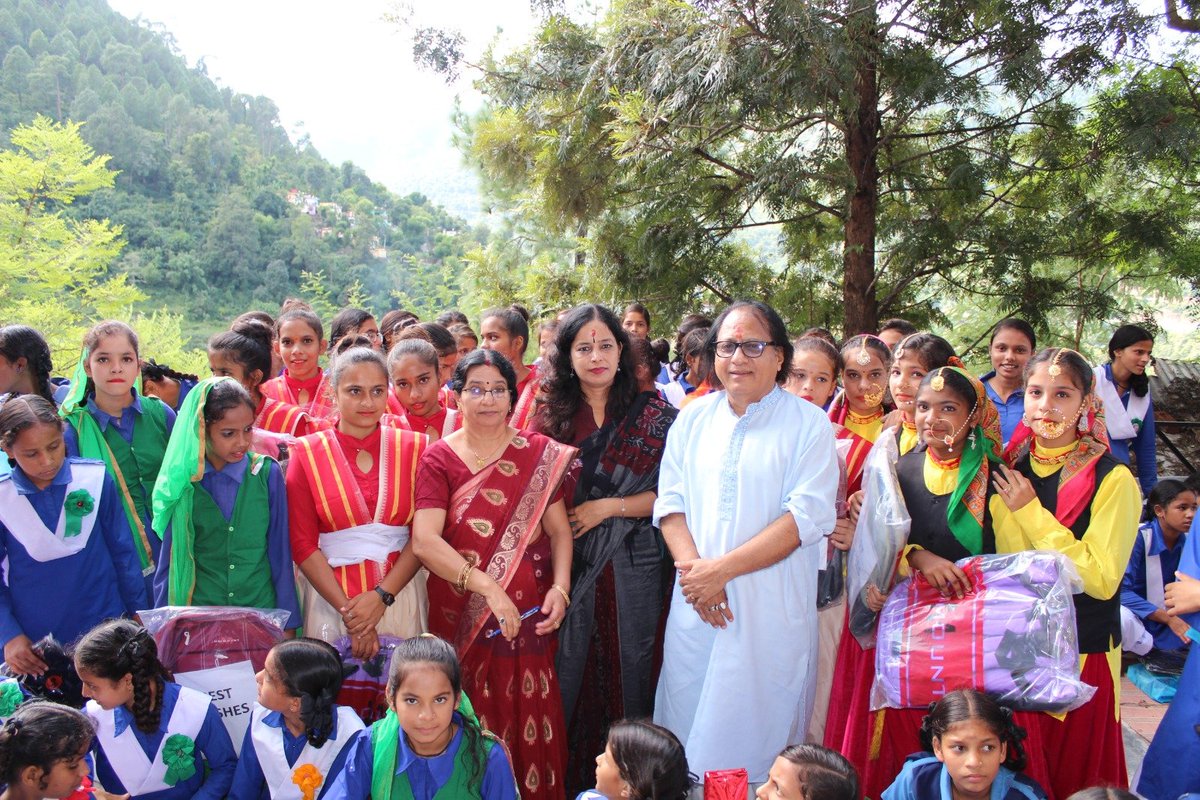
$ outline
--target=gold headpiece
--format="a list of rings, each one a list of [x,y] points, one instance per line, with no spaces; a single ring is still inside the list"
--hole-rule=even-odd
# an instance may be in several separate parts
[[[867,366],[870,362],[870,355],[867,350],[866,343],[868,336],[864,333],[861,337],[860,347],[854,361],[860,366]]]
[[[945,384],[945,380],[942,374],[945,368],[943,367],[937,370],[930,381],[930,386],[934,391],[941,392],[944,388]]]

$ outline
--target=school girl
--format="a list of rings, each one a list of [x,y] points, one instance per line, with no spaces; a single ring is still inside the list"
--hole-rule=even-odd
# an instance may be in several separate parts
[[[989,501],[999,551],[1058,550],[1073,562],[1083,582],[1083,592],[1074,596],[1082,681],[1099,689],[1089,702],[1061,718],[1037,715],[1047,763],[1054,765],[1053,775],[1043,785],[1054,798],[1063,798],[1080,789],[1098,783],[1128,785],[1119,711],[1120,627],[1120,585],[1135,540],[1141,503],[1138,486],[1129,470],[1109,453],[1102,409],[1096,401],[1093,372],[1087,362],[1073,350],[1050,347],[1034,356],[1026,367],[1024,420],[1010,443],[1015,469],[1000,466],[995,479],[998,491]]]
[[[424,631],[428,604],[419,564],[409,542],[409,527],[413,513],[416,465],[429,440],[423,435],[379,425],[386,406],[388,375],[383,359],[376,350],[353,346],[337,357],[329,377],[337,408],[337,427],[300,438],[294,447],[287,469],[288,516],[293,558],[302,575],[301,588],[306,634],[332,642],[350,632],[355,657],[372,657],[379,648],[378,635],[412,636]]]
[[[1038,783],[1021,773],[1025,760],[1025,750],[1021,744],[1026,734],[1015,721],[1012,713],[986,694],[968,689],[959,689],[949,693],[932,705],[922,722],[920,732],[923,751],[908,760],[894,782],[882,793],[882,800],[960,800],[966,798],[992,798],[996,800],[1046,800],[1046,793]]]
[[[33,328],[20,325],[0,326],[0,407],[11,397],[27,394],[40,395],[56,406],[50,376],[52,364],[49,346],[42,335]],[[0,475],[8,474],[10,470],[7,460],[0,458]]]
[[[614,724],[608,731],[605,749],[595,759],[595,789],[581,793],[576,800],[625,800],[629,798],[654,798],[658,800],[686,800],[694,782],[689,770],[683,745],[672,732],[647,720],[624,720]]]
[[[79,711],[49,701],[32,701],[18,708],[0,727],[0,800],[31,800],[75,798],[83,787],[89,786],[87,754],[94,734],[87,717]]]
[[[1103,406],[1112,455],[1120,462],[1132,466],[1144,494],[1148,494],[1157,481],[1156,432],[1153,402],[1150,394],[1147,367],[1151,364],[1154,340],[1152,334],[1140,326],[1127,324],[1117,328],[1108,344],[1109,362],[1095,368],[1096,394]]]
[[[1006,447],[1024,413],[1023,383],[1025,366],[1036,350],[1036,335],[1029,322],[1016,318],[1004,318],[993,329],[989,343],[988,355],[993,369],[980,378],[999,415],[1002,440]]]
[[[136,333],[126,323],[110,320],[95,325],[84,338],[82,354],[72,380],[70,391],[59,411],[69,424],[66,441],[69,455],[103,461],[116,484],[128,520],[133,542],[146,580],[148,593],[152,593],[152,578],[159,554],[160,542],[151,530],[151,497],[175,418],[175,412],[159,399],[142,395],[139,390],[140,376],[139,344]]]
[[[228,797],[232,800],[319,800],[325,796],[342,770],[351,743],[364,726],[354,710],[334,703],[345,675],[342,659],[331,645],[317,639],[304,638],[281,642],[269,652],[263,669],[257,674],[258,694]]]
[[[1121,586],[1122,648],[1144,656],[1152,649],[1176,655],[1179,667],[1183,665],[1184,649],[1191,643],[1188,637],[1189,625],[1182,619],[1168,614],[1165,605],[1165,586],[1174,580],[1197,508],[1197,494],[1182,481],[1168,478],[1158,482],[1147,498],[1143,518]]]
[[[261,384],[260,390],[264,397],[295,406],[315,419],[324,419],[333,413],[333,406],[325,373],[321,370],[320,359],[328,349],[323,327],[319,318],[308,309],[296,308],[281,313],[275,323],[275,344],[284,368],[283,373]]]
[[[241,606],[289,611],[286,629],[300,628],[301,618],[296,592],[287,524],[287,496],[282,471],[273,459],[250,451],[253,436],[254,404],[243,386],[231,378],[210,378],[200,382],[183,403],[153,495],[155,531],[163,538],[162,554],[155,577],[155,606]]]
[[[457,410],[445,408],[440,401],[441,382],[438,351],[428,342],[416,338],[399,340],[388,356],[387,364],[393,392],[403,409],[403,413],[385,415],[381,424],[425,434],[432,442],[444,437],[461,427],[461,418]]]
[[[294,439],[327,426],[326,422],[316,420],[294,405],[265,395],[261,389],[271,367],[272,331],[256,320],[246,320],[234,324],[231,330],[215,334],[208,342],[208,358],[213,377],[229,377],[239,382],[248,392],[255,407],[254,426],[256,430],[254,450],[278,459],[283,445],[290,444]]]
[[[474,798],[481,800],[514,800],[518,797],[515,778],[504,745],[490,733],[483,731],[461,687],[461,666],[453,649],[446,641],[427,635],[406,640],[394,651],[387,692],[390,707],[385,717],[357,736],[343,769],[328,794],[329,800],[405,800],[431,800],[435,797]]]
[[[51,403],[39,395],[23,395],[9,400],[0,411],[0,442],[13,471],[0,479],[0,560],[7,560],[7,569],[0,583],[0,640],[4,645],[4,661],[15,674],[42,674],[48,667],[34,651],[32,643],[49,634],[68,643],[105,618],[131,615],[149,606],[149,599],[120,497],[102,462],[67,457],[62,421]]]
[[[75,666],[89,701],[85,709],[97,732],[93,748],[96,781],[109,794],[128,794],[132,800],[222,800],[230,788],[237,757],[219,714],[207,694],[174,684],[158,659],[155,641],[145,629],[130,620],[107,621],[85,635],[75,648]]]

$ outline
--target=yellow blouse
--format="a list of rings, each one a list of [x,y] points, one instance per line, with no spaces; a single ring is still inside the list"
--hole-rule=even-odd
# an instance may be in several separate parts
[[[876,441],[883,428],[883,413],[877,416],[860,418],[851,411],[847,410],[844,427],[861,437],[872,443]],[[866,420],[865,422],[859,420]]]
[[[905,455],[914,449],[919,442],[915,424],[911,425],[902,422],[901,427],[901,433],[899,441],[899,451],[900,455]]]

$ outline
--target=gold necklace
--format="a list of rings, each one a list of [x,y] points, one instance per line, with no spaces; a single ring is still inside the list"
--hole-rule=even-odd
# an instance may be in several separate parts
[[[480,469],[497,456],[508,444],[508,431],[506,431],[500,445],[489,454],[487,458],[481,457],[475,449],[471,445],[469,439],[466,442],[468,448],[476,460],[476,468]]]
[[[877,408],[875,411],[867,415],[859,415],[847,406],[847,420],[857,425],[865,425],[873,422],[881,418],[884,413],[882,407]]]
[[[1031,457],[1040,464],[1050,466],[1065,463],[1069,457],[1073,454],[1074,450],[1070,450],[1057,456],[1047,457],[1039,455],[1035,447],[1031,449]]]

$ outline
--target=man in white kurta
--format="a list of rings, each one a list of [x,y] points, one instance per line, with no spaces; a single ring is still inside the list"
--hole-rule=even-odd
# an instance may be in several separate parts
[[[816,664],[816,578],[824,557],[824,537],[834,529],[839,470],[832,428],[819,408],[776,387],[738,417],[721,391],[689,403],[667,435],[654,514],[655,526],[669,514],[682,513],[702,559],[718,558],[750,540],[783,515],[790,513],[797,527],[799,547],[774,565],[735,578],[725,586],[733,620],[723,629],[706,624],[683,596],[678,580],[672,594],[654,721],[675,732],[685,745],[690,769],[700,776],[707,770],[746,767],[752,782],[765,782],[771,762],[785,745],[803,742],[812,706]]]

